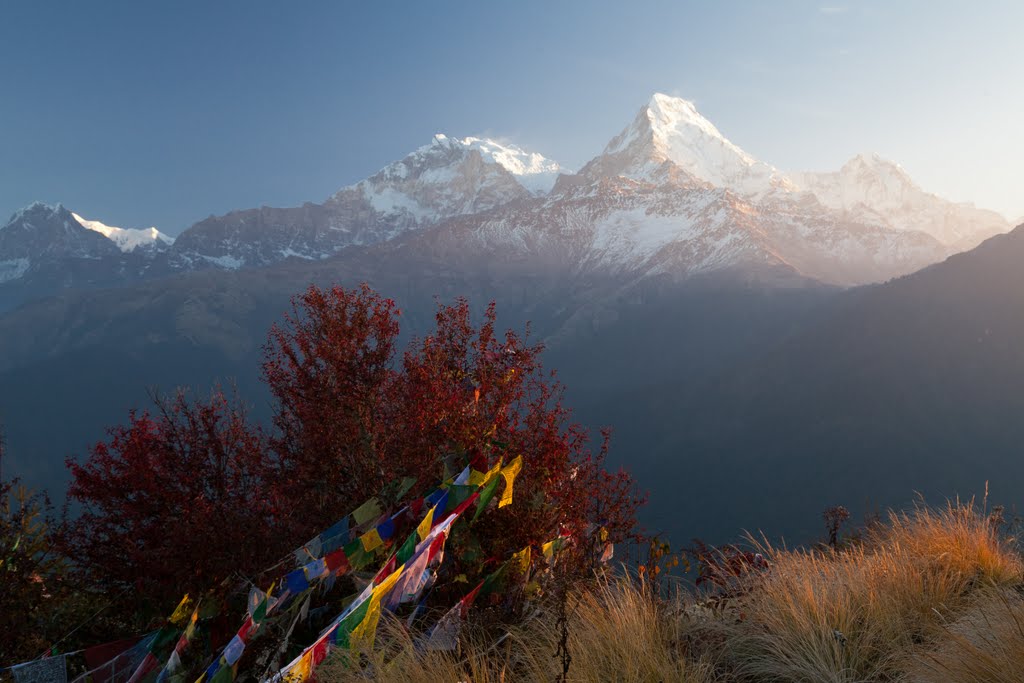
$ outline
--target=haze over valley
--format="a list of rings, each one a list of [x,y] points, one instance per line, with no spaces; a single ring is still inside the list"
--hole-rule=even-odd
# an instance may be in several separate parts
[[[267,401],[256,379],[266,331],[288,307],[288,299],[309,284],[369,284],[399,302],[406,336],[423,334],[437,301],[464,295],[477,306],[494,299],[504,326],[531,325],[585,425],[614,427],[613,460],[635,472],[652,497],[644,522],[676,537],[707,536],[719,541],[762,523],[780,534],[813,535],[818,511],[838,501],[860,510],[907,502],[915,492],[969,496],[990,479],[1006,484],[1024,479],[1024,468],[1013,463],[1016,421],[995,419],[1016,409],[1014,363],[998,354],[1020,340],[1015,260],[1019,236],[1000,213],[942,199],[920,187],[897,163],[865,152],[830,172],[785,172],[735,146],[686,99],[655,93],[594,157],[575,172],[513,143],[439,133],[417,150],[318,203],[291,208],[260,207],[209,217],[172,239],[155,228],[129,231],[84,218],[59,204],[33,204],[15,213],[0,233],[3,386],[19,387],[0,398],[9,444],[8,470],[43,486],[62,483],[64,458],[82,450],[131,406],[145,405],[147,388],[185,386],[204,392],[212,382],[235,383],[259,415]],[[65,418],[60,431],[45,430],[44,402]],[[959,449],[983,438],[985,454],[965,461]]]

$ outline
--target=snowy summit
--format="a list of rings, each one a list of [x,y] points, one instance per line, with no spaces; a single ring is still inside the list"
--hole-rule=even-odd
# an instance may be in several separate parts
[[[791,181],[779,170],[752,157],[730,141],[687,100],[656,92],[630,125],[609,143],[602,156],[615,159],[613,165],[620,175],[648,181],[667,162],[698,180],[748,196],[764,194],[775,189],[789,190],[793,188]]]
[[[485,161],[497,163],[514,176],[525,187],[533,193],[544,193],[550,191],[558,175],[562,170],[558,163],[538,153],[526,151],[515,145],[484,138],[470,137],[459,139],[452,139],[442,134],[436,134],[435,142],[461,145],[469,149],[477,149]]]
[[[98,221],[86,219],[76,213],[71,212],[74,219],[85,228],[101,234],[115,243],[122,252],[131,252],[140,247],[144,248],[152,246],[171,245],[174,240],[154,227],[146,229],[129,229],[106,225]]]

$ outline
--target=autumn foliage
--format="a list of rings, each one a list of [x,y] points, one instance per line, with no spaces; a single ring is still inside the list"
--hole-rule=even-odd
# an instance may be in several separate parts
[[[252,575],[333,523],[398,478],[413,477],[417,481],[408,496],[420,495],[471,463],[479,471],[521,455],[524,463],[513,505],[493,511],[474,531],[471,548],[456,549],[453,571],[466,571],[458,558],[471,556],[478,571],[486,571],[512,550],[570,533],[586,539],[603,527],[602,537],[617,543],[632,537],[639,499],[629,476],[604,469],[607,436],[591,451],[586,431],[573,423],[558,382],[541,365],[542,346],[513,331],[499,332],[493,303],[475,324],[468,300],[438,306],[434,329],[398,353],[399,313],[395,303],[364,286],[358,289],[312,287],[294,299],[292,312],[270,330],[262,370],[274,402],[273,426],[266,434],[247,420],[243,411],[216,392],[209,401],[191,402],[181,395],[163,403],[158,415],[131,413],[128,424],[114,428],[84,464],[69,462],[74,479],[68,494],[84,508],[67,542],[82,566],[111,587],[132,586],[138,595],[166,604],[184,591],[205,589],[232,575]]]
[[[90,582],[112,595],[126,595],[135,614],[159,614],[166,604],[180,598],[183,590],[214,585],[235,571],[251,572],[259,570],[267,558],[288,544],[273,532],[280,524],[274,479],[275,463],[260,432],[247,421],[244,411],[215,389],[208,400],[190,401],[184,392],[159,400],[156,414],[130,412],[128,423],[109,430],[109,439],[95,445],[87,463],[67,462],[73,477],[68,498],[82,505],[81,513],[70,526],[64,540],[69,556],[88,571]]]

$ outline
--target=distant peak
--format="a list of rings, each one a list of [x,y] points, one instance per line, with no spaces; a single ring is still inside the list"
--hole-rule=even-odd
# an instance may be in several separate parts
[[[499,164],[515,175],[520,175],[536,173],[555,172],[559,171],[560,167],[558,163],[545,157],[539,153],[527,151],[515,144],[488,138],[472,136],[461,138],[453,138],[441,133],[435,133],[432,145],[443,146],[450,148],[476,149],[488,160]]]
[[[609,142],[601,156],[615,158],[609,164],[596,166],[618,174],[637,179],[655,178],[666,161],[695,178],[720,188],[726,188],[746,196],[760,196],[777,189],[790,190],[793,184],[776,169],[755,159],[730,141],[707,119],[699,112],[692,101],[656,92],[637,115],[632,124]]]
[[[897,163],[887,159],[876,153],[862,153],[855,156],[842,166],[839,172],[841,176],[862,176],[866,174],[872,176],[884,176],[908,185],[915,185],[908,173]]]
[[[20,209],[13,214],[7,224],[12,223],[26,216],[54,215],[58,215],[67,211],[64,206],[60,203],[53,205],[39,201],[35,201],[27,206]]]
[[[662,93],[655,93],[651,98],[647,106],[648,113],[652,124],[659,124],[664,128],[675,128],[681,126],[692,126],[709,136],[721,139],[725,139],[718,129],[707,119],[700,114],[693,102],[679,97],[670,96]]]
[[[848,161],[846,165],[856,165],[872,167],[885,166],[903,169],[899,164],[885,158],[876,152],[862,153],[858,154]]]
[[[159,243],[172,244],[174,239],[162,233],[154,227],[146,229],[128,229],[107,225],[99,221],[87,219],[73,212],[72,217],[84,228],[103,235],[115,243],[122,252],[129,252],[139,247],[144,247]]]
[[[66,210],[62,203],[58,203],[53,205],[38,200],[33,202],[18,213],[36,213],[40,212],[55,213],[59,213]]]
[[[460,163],[469,152],[477,151],[485,162],[499,166],[515,177],[520,184],[532,193],[541,193],[550,190],[562,168],[558,163],[538,153],[526,150],[513,143],[500,141],[490,138],[470,136],[461,138],[449,136],[443,133],[435,133],[430,143],[418,149],[408,156],[385,167],[380,174],[393,179],[404,179],[415,176],[417,169],[448,167]]]

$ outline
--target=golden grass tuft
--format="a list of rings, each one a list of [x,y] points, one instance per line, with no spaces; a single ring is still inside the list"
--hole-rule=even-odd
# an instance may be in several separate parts
[[[574,594],[569,603],[569,649],[572,656],[569,681],[636,683],[658,682],[709,683],[713,680],[709,662],[688,660],[681,645],[677,620],[666,618],[663,604],[654,599],[642,584],[624,580],[599,583],[590,590]],[[559,634],[555,621],[547,614],[510,630],[506,639],[497,645],[477,638],[469,627],[464,630],[460,651],[418,654],[411,639],[399,622],[382,623],[381,640],[388,644],[368,657],[369,665],[361,669],[349,663],[344,655],[331,658],[318,673],[319,680],[337,683],[380,681],[399,683],[435,683],[439,681],[471,681],[475,683],[503,683],[513,681],[555,681],[561,670],[555,655]]]
[[[969,505],[951,505],[939,512],[922,507],[910,513],[892,513],[887,526],[872,531],[864,543],[841,550],[780,550],[762,542],[758,549],[773,563],[770,573],[749,579],[749,593],[736,603],[744,618],[722,619],[713,625],[722,640],[726,660],[737,680],[849,682],[897,680],[900,660],[906,652],[935,637],[946,619],[962,611],[976,588],[1007,585],[1021,580],[1022,562],[982,514]]]
[[[927,648],[913,655],[907,667],[906,683],[945,683],[949,681],[964,683],[1018,683],[1024,679],[1024,598],[1017,590],[986,590],[975,606],[946,628],[933,647]]]
[[[655,599],[643,584],[620,580],[603,584],[598,590],[581,593],[570,607],[573,615],[569,628],[572,659],[571,673],[573,680],[637,682],[656,681],[677,681],[685,683],[699,683],[713,680],[709,661],[689,658],[684,646],[685,632],[683,622],[670,616],[666,605]],[[558,634],[549,626],[545,637],[553,646]]]

